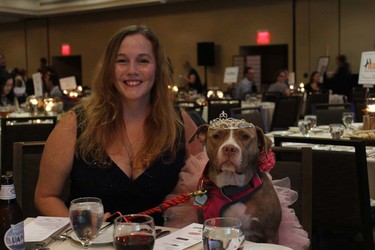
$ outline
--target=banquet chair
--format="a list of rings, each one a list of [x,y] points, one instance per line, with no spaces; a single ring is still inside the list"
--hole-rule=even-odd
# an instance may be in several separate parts
[[[38,141],[43,141],[47,140],[48,136],[55,126],[57,121],[57,116],[35,116],[37,117],[17,118],[14,117],[4,118],[1,119],[1,173],[4,174],[12,171],[13,161],[13,142]]]
[[[285,130],[292,126],[296,125],[300,115],[302,100],[302,96],[290,96],[288,97],[281,97],[276,101],[271,124],[271,127],[270,131],[281,130]]]
[[[234,108],[238,108],[241,107],[241,100],[237,99],[208,99],[208,122],[214,119],[219,118],[219,115],[224,111],[229,117],[230,113],[230,109]]]
[[[263,108],[260,106],[256,107],[238,108],[234,108],[230,109],[230,116],[237,119],[243,119],[249,122],[262,129],[264,133],[268,133],[268,129]]]
[[[264,92],[262,96],[262,102],[276,102],[281,96],[282,98],[282,93],[280,92],[276,92],[266,91],[268,92]]]
[[[317,116],[317,125],[328,125],[334,123],[342,123],[342,114],[345,112],[354,112],[355,114],[355,109],[351,103],[344,103],[342,104],[313,104],[312,107],[312,113]]]
[[[373,250],[374,246],[372,225],[366,153],[363,141],[355,140],[337,140],[316,138],[296,137],[288,137],[274,136],[275,146],[281,146],[287,142],[300,143],[306,143],[310,145],[329,145],[332,147],[351,147],[355,150],[340,151],[330,150],[313,150],[312,167],[312,249],[360,249]]]
[[[29,142],[15,142],[13,145],[13,149],[14,153],[13,158],[13,170],[14,184],[18,202],[23,212],[24,218],[31,217],[38,217],[39,213],[35,207],[34,202],[34,195],[37,182],[39,174],[39,168],[41,157],[44,149],[45,141],[31,141]],[[65,185],[63,191],[62,198],[65,202],[68,200],[69,190],[70,185],[68,181]]]
[[[275,154],[276,163],[274,167],[270,172],[273,180],[282,179],[286,177],[289,177],[291,183],[291,189],[298,193],[298,200],[291,206],[294,210],[303,228],[308,233],[309,239],[311,236],[311,226],[312,204],[312,148],[275,147],[271,148]]]
[[[307,95],[306,100],[305,110],[304,114],[307,115],[312,114],[312,105],[317,104],[328,104],[329,102],[329,94],[327,93],[315,93],[317,94],[313,94]]]

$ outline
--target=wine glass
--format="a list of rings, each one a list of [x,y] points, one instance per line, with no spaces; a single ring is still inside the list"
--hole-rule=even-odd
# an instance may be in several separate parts
[[[78,239],[81,241],[83,248],[88,249],[93,241],[98,235],[103,221],[103,217],[104,211],[101,199],[94,197],[81,197],[83,198],[78,198],[71,201],[69,210],[70,224]]]
[[[311,127],[311,122],[309,121],[304,120],[300,120],[298,123],[299,130],[303,136],[308,137],[309,135],[309,134]]]
[[[310,129],[314,129],[316,127],[317,123],[317,116],[315,115],[305,115],[304,117],[304,121],[306,121],[310,122]]]
[[[242,223],[240,219],[229,217],[219,217],[215,218],[208,219],[204,222],[202,235],[203,241],[203,250],[224,249],[232,250],[237,249],[242,249],[245,237],[242,228]]]
[[[352,124],[354,121],[354,113],[352,112],[343,112],[342,117],[343,124],[344,124],[347,129],[351,129],[352,128]]]
[[[332,138],[335,139],[340,139],[341,137],[344,133],[345,127],[341,124],[330,124],[329,127],[329,131],[331,135]]]
[[[155,238],[155,227],[153,218],[151,216],[139,214],[129,214],[116,218],[114,222],[114,231],[113,235],[114,241],[114,245],[116,250],[124,250],[139,249],[152,250],[154,246]]]

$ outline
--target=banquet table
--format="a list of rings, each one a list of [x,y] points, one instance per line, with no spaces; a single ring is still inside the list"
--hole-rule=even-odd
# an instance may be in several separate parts
[[[375,201],[375,147],[371,146],[367,146],[366,148],[367,156],[367,168],[368,172],[369,188],[370,198]],[[294,128],[294,127],[287,131],[274,131],[267,134],[266,134],[271,140],[273,143],[273,136],[275,135],[286,136],[292,136],[303,137],[303,135],[299,132],[297,132],[297,128]],[[331,135],[326,130],[315,133],[310,133],[309,137],[316,138],[331,138]],[[302,146],[301,144],[291,143],[283,143],[283,146]],[[319,145],[302,145],[305,146],[310,146],[315,148],[313,149],[319,149]],[[345,138],[348,139],[350,138]]]
[[[82,244],[70,239],[62,241],[54,241],[46,246],[45,248],[38,248],[41,250],[64,250],[68,249],[72,250],[77,249],[83,249]],[[292,250],[286,247],[277,245],[269,244],[261,244],[245,241],[244,248],[252,247],[252,249],[286,250]],[[107,243],[103,244],[92,244],[89,249],[109,250],[113,250],[115,249],[112,243]],[[192,250],[202,250],[203,248],[202,244],[199,243],[185,249]],[[156,228],[159,228],[163,230],[168,230],[174,232],[178,230],[177,228],[161,227],[157,226]],[[26,225],[32,222],[36,218],[27,218],[24,222],[25,226]],[[37,250],[30,245],[26,245],[26,250]],[[154,250],[161,250],[161,249],[154,247]]]

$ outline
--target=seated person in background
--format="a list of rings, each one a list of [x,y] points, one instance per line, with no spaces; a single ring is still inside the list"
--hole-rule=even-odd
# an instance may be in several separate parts
[[[188,82],[189,90],[196,90],[198,94],[199,93],[202,93],[204,87],[202,83],[199,75],[196,69],[194,69],[190,63],[191,62],[186,61],[184,64],[184,68],[188,71],[187,77],[185,77],[182,75],[178,76]]]
[[[267,91],[270,92],[279,92],[283,94],[285,96],[290,96],[291,93],[289,88],[287,84],[285,83],[286,79],[286,75],[284,70],[281,70],[276,73],[276,82],[270,85]]]
[[[9,105],[13,106],[15,101],[15,98],[13,90],[14,86],[14,80],[13,76],[9,73],[5,71],[4,71],[0,73],[0,84],[1,96],[1,100],[0,105],[3,106],[9,106]]]
[[[235,98],[243,100],[245,99],[246,94],[252,94],[250,93],[256,94],[257,92],[257,88],[254,81],[255,71],[252,67],[245,67],[244,73],[244,77],[239,83],[237,87],[236,92]]]
[[[64,115],[47,140],[41,161],[39,177],[35,194],[35,203],[41,214],[49,216],[68,216],[68,207],[60,197],[65,181],[71,177],[71,191],[70,200],[80,197],[93,196],[102,199],[107,219],[109,214],[119,211],[123,214],[138,213],[159,206],[168,194],[177,194],[195,189],[204,167],[206,161],[200,165],[188,164],[189,159],[203,150],[199,142],[187,145],[187,140],[194,134],[196,127],[186,112],[174,109],[172,102],[168,102],[168,85],[173,82],[166,57],[157,38],[147,27],[134,25],[122,29],[112,37],[99,64],[92,83],[93,94]],[[163,225],[162,213],[153,213],[156,225]]]
[[[310,80],[309,81],[305,86],[305,91],[307,94],[311,94],[322,93],[323,91],[322,84],[318,81],[320,81],[320,76],[321,76],[319,72],[317,71],[313,71],[310,76]]]
[[[63,93],[61,90],[59,86],[59,79],[57,75],[53,73],[49,73],[51,74],[47,74],[45,78],[46,87],[49,93],[49,97],[53,98],[57,97],[59,98],[63,97]]]

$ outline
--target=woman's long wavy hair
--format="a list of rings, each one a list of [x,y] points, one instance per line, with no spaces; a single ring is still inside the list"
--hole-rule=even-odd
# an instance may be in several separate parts
[[[164,160],[170,161],[174,160],[177,152],[181,145],[180,139],[183,132],[183,126],[180,117],[175,111],[173,105],[168,99],[168,85],[172,84],[171,67],[157,38],[150,29],[145,26],[138,25],[134,25],[123,28],[112,37],[100,62],[97,67],[96,73],[90,86],[94,93],[90,99],[83,103],[83,112],[85,112],[83,121],[78,123],[79,128],[82,132],[77,139],[77,155],[87,163],[91,163],[95,160],[100,161],[106,160],[107,156],[105,149],[107,145],[112,142],[115,137],[120,136],[126,127],[123,122],[123,113],[127,111],[123,109],[122,97],[115,87],[115,67],[116,57],[121,43],[125,37],[137,34],[141,34],[151,42],[156,61],[156,68],[155,81],[150,93],[150,113],[146,119],[144,126],[144,133],[145,137],[143,144],[134,157],[135,168],[143,169],[148,167],[150,163],[157,159],[162,154]]]

